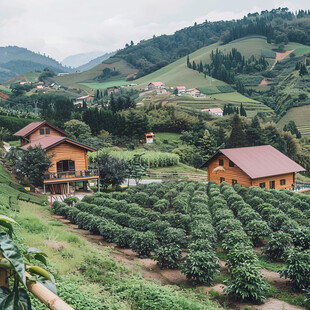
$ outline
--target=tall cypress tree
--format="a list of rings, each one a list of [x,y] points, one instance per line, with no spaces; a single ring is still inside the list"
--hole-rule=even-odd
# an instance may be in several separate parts
[[[247,146],[247,141],[245,132],[242,127],[242,123],[240,118],[238,114],[235,114],[232,120],[232,130],[229,138],[226,144],[226,147],[229,148],[234,148]]]

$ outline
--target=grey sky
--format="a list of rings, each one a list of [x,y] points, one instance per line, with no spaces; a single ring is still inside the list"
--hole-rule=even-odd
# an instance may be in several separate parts
[[[288,7],[292,10],[303,9],[310,9],[308,0],[281,1],[277,0],[262,0],[258,1],[244,0],[225,0],[221,1],[197,0],[102,0],[0,0],[0,46],[15,45],[25,47],[32,50],[46,54],[60,61],[67,56],[84,52],[97,51],[109,52],[121,48],[132,40],[136,43],[143,39],[147,39],[154,35],[170,34],[181,28],[192,25],[195,21],[199,23],[205,20],[224,20],[243,17],[247,13],[280,7]]]

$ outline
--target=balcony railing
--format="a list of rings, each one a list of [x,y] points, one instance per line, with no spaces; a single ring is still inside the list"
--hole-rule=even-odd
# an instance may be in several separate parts
[[[44,178],[43,176],[44,181],[58,180],[73,179],[77,178],[81,178],[98,177],[98,169],[90,169],[86,170],[66,171],[63,172],[49,173],[44,174]]]

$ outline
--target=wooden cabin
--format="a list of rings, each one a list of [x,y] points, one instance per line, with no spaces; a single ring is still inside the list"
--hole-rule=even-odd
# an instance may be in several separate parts
[[[238,148],[228,149],[221,149],[203,164],[202,167],[207,167],[208,179],[209,181],[213,181],[219,184],[224,181],[231,185],[238,183],[245,187],[256,186],[260,186],[261,188],[278,189],[291,189],[295,187],[295,176],[296,172],[306,171],[304,168],[270,145],[264,145],[262,146],[258,146]]]
[[[68,134],[64,131],[53,125],[45,121],[42,122],[35,122],[31,123],[14,134],[15,136],[19,136],[21,140],[21,148],[26,149],[29,147],[41,146],[45,151],[47,155],[52,156],[51,160],[53,164],[45,174],[43,180],[44,194],[48,188],[52,194],[65,194],[70,193],[70,185],[75,185],[79,182],[83,182],[84,189],[87,189],[87,184],[88,180],[99,180],[98,169],[88,169],[88,160],[87,151],[95,151],[95,149],[79,142],[68,138]]]

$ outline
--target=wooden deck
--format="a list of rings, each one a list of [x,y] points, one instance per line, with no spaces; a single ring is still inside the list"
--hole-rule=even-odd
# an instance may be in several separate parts
[[[53,173],[48,173],[44,175],[43,182],[45,184],[55,184],[59,183],[76,182],[89,180],[93,179],[97,179],[99,178],[99,174],[98,169],[89,169],[87,170],[72,171],[68,171]]]

